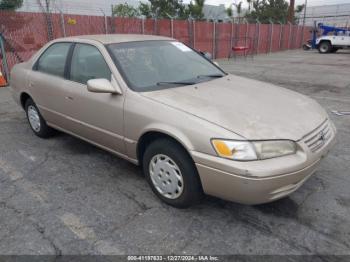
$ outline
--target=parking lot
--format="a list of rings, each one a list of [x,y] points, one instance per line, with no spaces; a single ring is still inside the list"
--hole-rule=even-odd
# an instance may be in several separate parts
[[[338,130],[337,144],[322,163],[318,171],[297,191],[288,197],[273,203],[256,206],[249,206],[232,203],[207,196],[200,205],[181,210],[170,207],[160,202],[152,192],[143,177],[139,168],[111,154],[66,134],[59,134],[49,139],[40,139],[33,134],[26,120],[24,111],[14,103],[7,88],[0,89],[0,254],[195,254],[289,254],[293,255],[306,254],[350,254],[350,115],[336,116],[331,110],[350,111],[350,52],[340,51],[334,54],[322,55],[312,51],[307,52],[298,50],[258,56],[253,59],[219,60],[219,64],[228,72],[277,84],[310,96],[315,99],[328,111]]]

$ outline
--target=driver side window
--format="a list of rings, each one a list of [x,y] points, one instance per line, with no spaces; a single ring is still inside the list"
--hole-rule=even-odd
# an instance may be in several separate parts
[[[100,52],[97,48],[91,45],[85,44],[76,44],[73,52],[71,64],[70,80],[84,84],[86,84],[88,80],[102,78],[106,79],[111,80],[111,72],[104,58]]]

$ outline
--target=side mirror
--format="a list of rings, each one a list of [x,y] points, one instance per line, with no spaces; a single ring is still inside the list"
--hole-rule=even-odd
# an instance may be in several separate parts
[[[206,52],[200,51],[200,54],[209,60],[212,60],[212,54],[210,52]]]
[[[102,78],[100,79],[94,79],[88,80],[87,85],[87,87],[88,91],[98,93],[108,93],[117,94],[121,94],[120,90],[116,90],[110,81],[106,79],[102,79]]]

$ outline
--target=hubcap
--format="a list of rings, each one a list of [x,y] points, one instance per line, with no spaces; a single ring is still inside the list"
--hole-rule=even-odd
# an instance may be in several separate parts
[[[329,47],[325,44],[322,44],[320,48],[322,52],[327,52],[328,48]]]
[[[30,105],[28,108],[28,113],[27,111],[29,122],[32,128],[35,132],[39,132],[40,130],[40,118],[39,114],[37,110],[34,106]]]
[[[152,183],[160,194],[165,197],[169,199],[176,199],[182,194],[184,185],[183,182],[183,178],[180,170],[176,163],[169,157],[165,155],[161,154],[156,154],[151,160],[149,166],[149,171]]]

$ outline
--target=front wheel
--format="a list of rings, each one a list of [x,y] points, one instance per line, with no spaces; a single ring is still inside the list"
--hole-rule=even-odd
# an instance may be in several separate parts
[[[306,44],[302,44],[304,45],[302,46],[303,50],[307,51],[311,49],[312,48],[308,45]]]
[[[319,45],[319,49],[318,47],[319,53],[325,54],[331,52],[333,48],[332,47],[331,43],[327,41],[323,41],[325,42],[321,42]]]
[[[25,109],[28,121],[31,128],[35,135],[42,138],[47,138],[51,136],[54,132],[54,130],[47,125],[46,122],[41,115],[36,105],[32,99],[30,98],[29,97],[25,103]]]
[[[159,139],[150,144],[145,151],[143,159],[143,170],[147,180],[155,194],[164,202],[178,208],[186,208],[199,202],[202,196],[202,189],[198,173],[195,165],[185,149],[177,143],[169,139]]]

